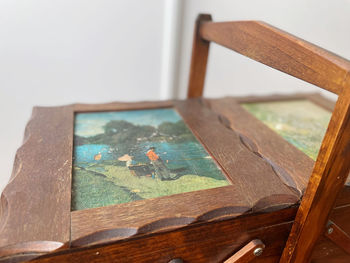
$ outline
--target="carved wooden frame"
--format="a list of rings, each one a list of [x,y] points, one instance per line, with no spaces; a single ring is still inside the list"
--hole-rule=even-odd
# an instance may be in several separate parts
[[[3,192],[1,199],[1,215],[0,250],[3,261],[7,258],[30,259],[50,252],[108,243],[181,228],[186,226],[249,215],[258,212],[270,212],[296,204],[305,188],[314,161],[279,136],[241,107],[240,103],[247,102],[300,99],[308,99],[330,110],[333,106],[330,102],[315,94],[297,94],[292,96],[278,96],[211,99],[195,99],[183,101],[150,102],[132,103],[115,103],[95,105],[78,104],[60,107],[46,108],[34,108],[32,117],[27,126],[22,147],[18,150],[11,180]],[[178,111],[188,126],[213,157],[229,180],[236,182],[228,186],[144,200],[122,204],[76,211],[70,210],[74,118],[75,113],[88,112],[159,108],[172,107]],[[298,160],[304,164],[293,168],[294,172],[289,172],[290,163],[285,163],[278,153],[263,147],[259,140],[274,141],[281,150],[283,156],[289,155],[294,160]],[[246,182],[239,183],[237,173],[256,175],[257,171],[278,184],[270,190],[264,189],[265,183],[253,182],[253,178],[245,178]],[[257,166],[242,165],[233,169],[230,158],[236,151],[240,153],[247,164],[253,162]],[[244,185],[253,185],[251,189],[239,189]],[[227,142],[231,142],[235,147],[227,147]],[[213,139],[218,132],[222,136]],[[241,120],[252,118],[248,122]],[[259,134],[250,133],[259,130]],[[261,192],[254,189],[263,188]],[[348,201],[347,195],[343,199]]]
[[[40,107],[34,108],[32,117],[26,128],[23,145],[17,152],[12,176],[1,197],[1,211],[0,254],[4,258],[13,257],[30,258],[56,250],[104,243],[173,229],[202,222],[232,218],[253,212],[274,210],[295,204],[300,197],[281,182],[279,186],[281,195],[276,196],[276,188],[272,191],[266,190],[255,193],[246,189],[240,189],[245,183],[238,184],[237,177],[231,174],[233,168],[229,158],[236,150],[244,158],[257,164],[253,167],[237,169],[246,174],[262,173],[269,177],[275,177],[272,167],[251,151],[245,144],[248,139],[242,140],[242,135],[226,128],[221,121],[225,118],[219,116],[208,107],[204,100],[196,100],[157,102],[129,103],[116,103],[97,105],[87,105],[79,104],[50,108]],[[235,180],[235,184],[223,187],[180,194],[116,205],[84,210],[70,211],[74,117],[76,112],[109,111],[155,108],[174,107],[180,114],[189,127],[222,168],[229,180]],[[227,148],[228,141],[237,146]],[[241,195],[244,190],[251,195]],[[221,136],[213,139],[218,131]]]

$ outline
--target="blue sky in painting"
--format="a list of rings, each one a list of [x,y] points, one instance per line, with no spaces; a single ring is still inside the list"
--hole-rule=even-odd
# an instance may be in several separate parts
[[[176,122],[182,119],[177,112],[173,109],[167,108],[165,109],[134,110],[130,111],[108,112],[80,113],[76,114],[75,119],[75,134],[80,136],[87,137],[92,136],[103,133],[103,126],[107,123],[112,120],[124,120],[132,123],[136,125],[150,125],[156,127],[163,122]]]

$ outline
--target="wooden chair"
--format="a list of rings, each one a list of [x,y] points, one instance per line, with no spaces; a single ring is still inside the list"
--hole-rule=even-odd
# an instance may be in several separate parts
[[[211,15],[201,14],[197,18],[194,36],[188,94],[188,98],[202,97],[210,42],[216,43],[259,62],[293,76],[336,94],[338,98],[326,133],[324,138],[306,190],[304,194],[282,255],[280,259],[280,263],[291,262],[306,262],[310,261],[313,250],[318,239],[324,234],[330,214],[348,176],[350,167],[350,62],[332,53],[262,22],[254,21],[212,22]],[[337,227],[326,232],[329,234],[336,229],[337,233],[333,240],[350,254],[350,236]],[[242,262],[233,260],[227,262]]]

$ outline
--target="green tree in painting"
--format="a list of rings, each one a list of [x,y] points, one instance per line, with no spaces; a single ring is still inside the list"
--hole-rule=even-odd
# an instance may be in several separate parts
[[[104,128],[105,132],[105,136],[106,136],[109,143],[117,144],[132,143],[136,143],[137,138],[143,138],[152,136],[157,130],[152,126],[146,125],[135,125],[126,121],[120,120],[107,122]]]
[[[174,122],[163,122],[156,128],[149,125],[135,125],[129,122],[122,120],[114,120],[108,122],[104,127],[104,133],[89,137],[83,137],[75,135],[75,145],[92,144],[106,144],[114,147],[118,147],[120,153],[129,153],[138,142],[138,140],[146,139],[149,141],[155,141],[155,142],[169,139],[173,142],[178,142],[191,141],[196,140],[183,121]]]
[[[169,122],[164,122],[158,126],[158,128],[159,132],[167,135],[174,136],[174,135],[176,136],[188,133],[189,134],[190,132],[183,121],[179,121],[175,123]]]
[[[95,136],[97,140],[93,143],[99,143],[106,144],[110,145],[114,147],[118,147],[120,153],[129,153],[132,149],[137,143],[139,139],[144,138],[148,138],[155,134],[157,130],[153,127],[148,125],[135,125],[129,122],[122,120],[114,120],[107,123],[104,127],[104,134]]]
[[[192,134],[183,121],[178,121],[174,123],[170,122],[164,122],[158,126],[158,130],[160,134],[166,135],[166,137],[172,137],[175,141],[179,142],[181,141],[194,140],[194,138]]]

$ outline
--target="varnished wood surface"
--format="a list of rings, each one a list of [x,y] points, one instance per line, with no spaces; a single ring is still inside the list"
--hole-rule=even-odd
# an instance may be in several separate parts
[[[6,249],[0,255],[2,259],[6,256],[22,257],[16,247],[20,242],[27,256],[34,257],[41,254],[37,250],[37,241],[61,242],[63,247],[70,243],[74,246],[84,246],[175,229],[197,223],[236,217],[248,213],[277,210],[295,204],[298,200],[298,196],[281,182],[271,167],[262,160],[243,144],[238,134],[223,125],[218,115],[205,105],[201,99],[183,102],[174,102],[114,103],[95,105],[77,104],[64,107],[39,109],[40,114],[35,114],[28,126],[24,145],[19,151],[12,181],[5,190],[2,201],[1,232],[1,247]],[[71,215],[72,227],[69,222],[70,216],[71,166],[73,147],[73,120],[74,112],[106,111],[170,107],[175,105],[187,124],[209,151],[232,183],[227,187],[200,191],[150,200],[145,200],[122,205],[73,212]],[[43,250],[53,247],[43,242]],[[212,122],[211,129],[206,128],[208,122]],[[255,166],[243,164],[248,162],[255,163]],[[27,191],[27,197],[18,199]],[[247,167],[247,171],[242,168],[236,169],[236,167]],[[258,180],[259,176],[268,180]],[[216,136],[216,132],[220,132],[220,137]],[[19,211],[16,207],[23,207]],[[253,180],[251,186],[249,180]]]
[[[36,261],[43,262],[101,262],[117,260],[121,262],[167,262],[174,258],[182,258],[187,262],[212,262],[223,261],[252,239],[259,238],[266,244],[266,252],[255,262],[277,262],[295,215],[295,208],[281,209],[297,203],[306,183],[305,173],[309,173],[311,163],[292,146],[283,142],[253,119],[249,119],[250,124],[245,126],[237,123],[245,121],[238,115],[232,116],[232,111],[244,114],[237,105],[231,105],[226,98],[224,106],[215,101],[195,100],[176,102],[113,103],[100,105],[77,104],[64,107],[36,109],[26,131],[24,144],[17,152],[13,175],[1,198],[0,223],[0,262],[15,262],[49,253]],[[72,212],[72,226],[69,221],[73,140],[73,117],[75,112],[105,111],[168,107],[176,105],[178,110],[194,133],[204,145],[231,181],[231,186],[107,207]],[[343,220],[347,216],[335,215],[341,210],[349,215],[347,189],[338,195],[349,173],[350,110],[349,103],[350,97],[349,62],[329,52],[261,22],[252,21],[212,23],[209,16],[201,16],[196,27],[190,77],[189,97],[201,96],[203,91],[209,43],[213,41],[262,63],[340,95],[332,119],[282,257],[282,262],[307,262],[338,196],[338,204],[346,205],[333,210],[334,221]],[[272,146],[262,146],[262,139],[270,137],[277,140],[274,146],[281,149],[295,164],[273,153]],[[322,262],[329,254],[318,257],[312,256],[314,262]],[[348,220],[338,223],[348,234]],[[341,262],[345,257],[337,252],[331,262],[336,258]],[[327,103],[321,99],[315,99],[319,105],[327,107]],[[263,137],[249,130],[263,129]],[[299,170],[290,167],[302,166]]]
[[[313,92],[315,93],[304,93],[282,94],[275,94],[260,96],[252,96],[234,97],[238,102],[243,103],[265,102],[282,101],[304,100],[308,100],[311,101],[321,107],[331,112],[333,112],[335,105],[336,102],[330,99],[323,96],[319,93],[317,92]]]
[[[204,84],[205,80],[207,63],[209,50],[209,44],[211,43],[201,38],[199,31],[202,24],[212,20],[210,15],[202,14],[198,16],[196,21],[193,39],[192,54],[190,71],[189,78],[188,95],[187,93],[188,98],[193,98],[202,96],[203,92]]]
[[[346,263],[350,262],[350,254],[349,254],[341,248],[335,244],[323,234],[317,242],[312,254],[312,258],[311,263]],[[331,220],[345,232],[348,234],[350,233],[350,204],[334,209],[333,210],[329,219]],[[325,226],[324,231],[327,231],[327,228]]]
[[[188,100],[177,103],[177,109],[185,121],[193,132],[226,173],[233,185],[239,188],[239,195],[246,198],[251,205],[252,209],[257,211],[263,209],[257,206],[259,202],[265,200],[267,210],[270,197],[272,205],[278,205],[278,198],[274,199],[275,196],[281,196],[281,201],[283,196],[287,196],[285,199],[287,206],[296,202],[300,197],[288,187],[283,184],[272,168],[270,164],[257,155],[242,141],[242,137],[234,129],[229,129],[220,121],[220,117],[217,113],[206,106],[207,104],[198,100]],[[211,125],[207,125],[209,119]],[[246,137],[245,139],[251,141],[251,139]]]
[[[243,214],[249,213],[273,211],[296,204],[299,199],[299,195],[284,184],[276,174],[269,163],[263,160],[243,144],[238,133],[225,127],[220,121],[219,116],[198,99],[174,102],[175,107],[182,117],[187,125],[202,143],[225,173],[232,185],[224,187],[181,194],[153,199],[143,200],[111,206],[77,211],[72,211],[72,246],[84,246],[133,237],[157,232],[166,231],[204,221],[220,220],[224,217],[236,217]]]
[[[298,203],[299,193],[293,189],[292,185],[283,181],[278,173],[284,172],[284,165],[276,173],[276,168],[272,168],[271,163],[262,158],[264,151],[257,154],[255,146],[261,147],[254,134],[244,133],[240,126],[230,124],[238,121],[231,122],[232,110],[222,111],[223,107],[214,107],[216,100],[195,99],[187,101],[176,101],[133,103],[116,103],[93,105],[86,105],[80,104],[52,109],[46,109],[45,116],[35,115],[28,128],[26,134],[31,134],[34,123],[40,124],[40,132],[45,134],[49,124],[67,140],[71,140],[69,144],[60,144],[51,137],[57,138],[53,130],[49,135],[44,148],[31,146],[35,155],[27,153],[26,158],[35,159],[37,155],[41,157],[40,162],[45,161],[48,156],[47,150],[56,147],[54,151],[64,148],[66,152],[72,153],[72,135],[74,111],[103,111],[141,109],[175,106],[189,127],[212,155],[232,183],[230,186],[193,192],[112,206],[71,212],[71,241],[68,236],[65,242],[53,239],[51,243],[31,235],[31,230],[27,230],[29,235],[32,239],[27,242],[20,242],[8,243],[0,249],[0,259],[7,263],[8,258],[27,259],[36,257],[53,250],[62,249],[70,243],[74,247],[82,247],[144,237],[156,233],[162,233],[182,229],[206,222],[228,220],[258,212],[276,210]],[[222,100],[222,105],[227,104],[227,108],[231,109],[232,104],[248,100],[241,98],[237,99],[227,98]],[[48,223],[41,229],[43,234],[52,232],[50,224],[54,224],[51,217],[45,217]],[[263,130],[260,121],[252,119],[251,130]],[[27,211],[28,217],[20,220],[38,220],[38,212],[32,213]],[[6,221],[6,224],[13,223],[12,234],[21,231],[22,225]],[[70,175],[71,163],[65,171],[69,176],[65,189],[70,191]],[[46,187],[57,185],[57,180],[44,181]],[[50,202],[47,209],[57,209],[54,202],[49,198]],[[34,181],[36,186],[41,184],[34,180],[42,180],[42,177],[29,177]],[[348,204],[348,195],[344,195],[341,204]],[[25,238],[25,236],[8,234],[10,238]],[[64,224],[66,214],[61,214],[62,221],[55,223]],[[60,227],[70,232],[70,225]],[[41,194],[48,194],[43,187]],[[277,160],[276,156],[271,156],[271,160]],[[70,205],[70,200],[66,199],[66,204]],[[2,237],[9,232],[1,232]],[[238,106],[232,107],[239,112]],[[1,220],[5,221],[6,217],[1,216]],[[288,145],[293,151],[294,146]],[[35,222],[40,226],[40,220]],[[5,207],[4,212],[10,211]],[[272,258],[276,261],[276,254]],[[212,125],[207,125],[208,120]],[[253,167],[250,163],[256,163]],[[57,229],[57,234],[61,234]]]
[[[323,229],[331,210],[344,186],[346,180],[349,174],[350,165],[348,161],[350,157],[349,145],[350,135],[350,105],[350,65],[349,61],[264,23],[256,21],[238,21],[217,23],[211,22],[203,23],[200,27],[200,35],[204,40],[212,41],[269,66],[330,91],[339,95],[331,121],[323,142],[302,202],[280,262],[309,262],[312,250]],[[291,176],[287,173],[278,172],[279,176],[286,185],[294,187],[293,183],[298,177]],[[249,140],[241,140],[247,142],[248,147],[253,151],[258,153],[258,149],[254,143]],[[300,190],[301,183],[300,182],[296,187]],[[270,155],[269,149],[263,151]],[[225,120],[230,128],[230,122]]]
[[[182,228],[169,232],[150,235],[140,238],[133,238],[123,241],[112,242],[109,244],[92,246],[80,248],[72,248],[68,250],[49,254],[32,262],[126,262],[153,262],[166,263],[175,258],[180,258],[187,263],[201,263],[222,262],[240,249],[251,240],[257,238],[263,241],[266,246],[264,252],[258,259],[262,261],[252,261],[255,262],[277,262],[279,256],[283,248],[291,226],[291,220],[295,217],[296,207],[265,214],[253,215],[216,222],[204,223]]]
[[[72,104],[73,109],[74,113],[85,112],[92,112],[109,111],[113,111],[136,110],[149,109],[158,108],[162,108],[173,107],[176,101],[172,100],[166,100],[164,101],[154,101],[132,102],[114,102],[98,104]]]
[[[278,95],[234,97],[227,97],[220,99],[203,99],[206,105],[218,114],[222,116],[226,119],[226,125],[230,128],[251,139],[254,148],[257,154],[266,159],[276,167],[276,172],[283,182],[293,188],[297,187],[297,191],[302,192],[305,190],[315,162],[311,158],[291,144],[278,134],[260,121],[256,122],[256,118],[240,106],[241,103],[270,102],[275,101],[308,100],[316,104],[329,111],[334,111],[335,102],[324,97],[317,93],[299,93],[301,94],[283,95]],[[350,203],[350,177],[347,177],[347,184],[337,198],[335,207],[342,206]]]
[[[29,260],[41,256],[39,255],[44,255],[53,251],[57,251],[61,250],[68,249],[68,246],[62,246],[62,242],[46,241],[32,241],[28,242],[20,243],[0,248],[0,263],[8,263],[21,262],[25,260]]]
[[[172,106],[174,102],[164,101],[155,105],[151,102],[125,103],[113,103],[93,105],[89,104],[78,104],[59,107],[38,107],[34,108],[32,116],[26,127],[23,144],[17,151],[12,175],[10,181],[2,193],[0,211],[0,260],[10,261],[34,258],[44,253],[70,246],[71,230],[71,212],[70,208],[71,198],[71,181],[73,141],[74,112],[82,111],[87,112],[92,108],[96,111],[102,111],[126,109],[137,109]]]
[[[70,209],[71,187],[72,151],[73,131],[73,111],[71,106],[65,107],[41,108],[34,108],[31,119],[26,127],[23,145],[17,151],[12,175],[10,181],[4,190],[1,196],[0,231],[0,256],[9,255],[11,248],[14,252],[22,250],[27,253],[38,251],[38,245],[42,245],[41,251],[48,251],[69,245],[70,237]]]
[[[239,53],[271,67],[308,82],[327,90],[337,94],[341,93],[343,86],[343,82],[347,73],[350,69],[350,62],[332,53],[262,22],[256,21],[237,21],[233,22],[211,22],[203,23],[200,29],[200,35],[204,40],[211,41],[231,49]]]
[[[328,216],[339,195],[348,176],[350,167],[350,153],[348,144],[350,139],[350,130],[349,118],[350,82],[348,77],[350,70],[350,62],[327,51],[288,34],[264,23],[255,21],[244,21],[240,22],[206,23],[201,25],[200,34],[203,39],[215,42],[253,59],[269,66],[330,91],[339,95],[335,110],[324,140],[304,197],[286,247],[280,262],[306,262],[310,260],[312,250],[321,233]],[[287,173],[278,173],[288,186],[299,176],[289,180],[291,176]],[[263,151],[270,155],[269,149]],[[298,182],[299,191],[302,182]],[[252,149],[257,150],[253,143]]]
[[[82,248],[73,248],[69,250],[48,254],[33,262],[82,262],[78,260],[83,260],[91,262],[104,262],[108,261],[127,262],[167,262],[174,258],[181,258],[187,262],[221,262],[228,258],[233,254],[241,249],[249,240],[249,238],[258,238],[262,240],[266,246],[266,248],[261,256],[256,258],[253,262],[266,263],[277,263],[281,254],[292,224],[291,220],[295,217],[296,208],[293,208],[267,214],[259,215],[254,215],[218,222],[207,223],[190,227],[179,229],[169,233],[157,234],[142,238],[131,239],[126,242],[124,241],[114,242],[101,246],[94,246]],[[320,240],[315,248],[312,258],[312,263],[344,263],[349,262],[350,258],[346,253],[327,239]],[[350,231],[350,224],[348,223],[350,219],[350,206],[345,206],[334,210],[330,218],[340,226],[345,231]],[[263,226],[266,224],[273,224],[269,227]]]
[[[163,232],[201,222],[205,222],[227,217],[236,217],[250,211],[248,203],[238,195],[238,188],[234,186],[227,186],[218,188],[187,193],[151,199],[137,201],[105,207],[74,211],[72,213],[72,246],[87,246],[93,244],[104,243],[114,240],[126,239],[132,237],[158,232]]]
[[[322,233],[332,209],[340,192],[343,188],[349,173],[350,166],[350,80],[348,77],[342,94],[340,94],[333,113],[328,129],[326,133],[307,188],[298,211],[292,230],[281,258],[281,263],[298,262],[308,262],[311,257],[312,251],[318,239]]]
[[[350,236],[343,230],[337,225],[333,222],[329,221],[328,226],[327,224],[327,229],[325,232],[324,236],[329,239],[335,244],[342,249],[350,256]]]
[[[228,259],[223,262],[226,263],[249,263],[253,261],[256,257],[261,255],[260,254],[261,252],[256,255],[254,251],[256,251],[256,249],[261,249],[261,251],[262,251],[266,247],[265,246],[262,241],[258,239],[255,239],[251,241],[241,249]]]
[[[213,111],[227,118],[227,125],[232,129],[237,131],[244,136],[251,139],[251,147],[254,152],[272,166],[277,175],[281,180],[286,185],[301,195],[305,188],[312,171],[314,161],[298,149],[292,145],[262,122],[258,120],[241,106],[239,102],[247,102],[248,98],[243,99],[227,98],[222,99],[216,99],[208,100],[209,104]]]
[[[350,258],[348,254],[346,253],[340,248],[332,242],[330,240],[326,239],[322,236],[314,248],[311,263],[346,263],[350,262]]]
[[[322,107],[331,112],[333,112],[336,103],[337,102],[326,98],[320,94],[318,93],[312,93],[310,94],[306,94],[307,98],[308,99],[318,105]]]

